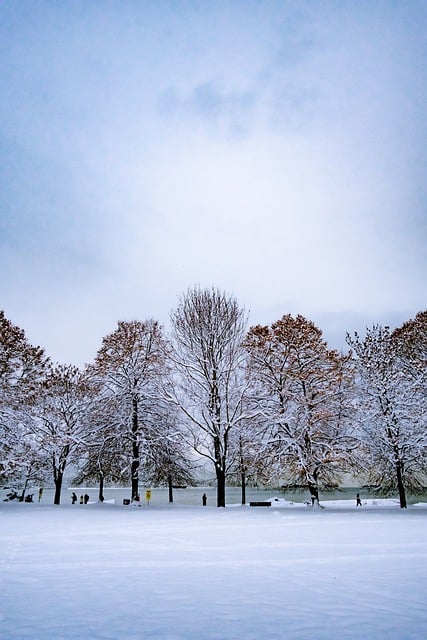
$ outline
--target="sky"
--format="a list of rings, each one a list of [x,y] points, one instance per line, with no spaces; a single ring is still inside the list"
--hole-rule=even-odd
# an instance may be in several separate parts
[[[319,326],[332,347],[345,348],[345,334],[377,323],[397,326],[426,307],[427,187],[427,2],[422,0],[298,1],[166,1],[24,0],[0,2],[0,307],[12,322],[24,329],[30,342],[44,347],[54,361],[82,365],[92,361],[103,337],[116,329],[117,321],[154,318],[168,328],[170,314],[188,288],[213,286],[232,294],[247,311],[249,325],[273,323],[285,314],[303,314]]]

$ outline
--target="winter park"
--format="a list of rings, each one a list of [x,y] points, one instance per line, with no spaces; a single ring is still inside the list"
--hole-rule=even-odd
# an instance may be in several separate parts
[[[421,638],[426,631],[427,559],[427,502],[425,498],[426,442],[425,428],[427,313],[423,311],[394,331],[377,326],[348,340],[354,350],[345,354],[329,349],[316,325],[302,317],[285,316],[270,327],[247,328],[236,299],[216,289],[189,289],[172,315],[172,335],[168,338],[155,322],[119,322],[115,332],[105,337],[93,365],[83,370],[51,364],[41,348],[30,345],[24,332],[1,315],[0,331],[3,369],[1,403],[3,500],[0,504],[1,611],[0,626],[4,638],[216,638],[290,638],[294,639]],[[352,497],[339,486],[347,473],[365,481]],[[210,470],[213,486],[200,486],[200,475]],[[75,486],[63,486],[72,469]]]
[[[282,500],[266,509],[231,505],[222,510],[212,506],[167,504],[164,496],[154,495],[151,505],[140,508],[90,502],[87,506],[42,504],[2,503],[0,507],[1,541],[1,595],[0,626],[1,638],[103,639],[132,638],[182,640],[201,638],[212,640],[283,638],[314,640],[377,638],[419,640],[426,635],[427,562],[427,504],[413,505],[403,512],[394,501],[371,500],[357,511],[354,500],[323,502],[324,510]]]
[[[427,633],[427,276],[426,268],[427,4],[424,0],[297,0],[170,0],[0,2],[0,569],[0,640],[425,640]]]

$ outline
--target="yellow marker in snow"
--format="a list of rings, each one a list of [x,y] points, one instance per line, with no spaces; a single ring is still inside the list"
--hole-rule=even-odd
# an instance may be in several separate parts
[[[151,490],[147,489],[145,493],[145,498],[148,505],[151,499]]]

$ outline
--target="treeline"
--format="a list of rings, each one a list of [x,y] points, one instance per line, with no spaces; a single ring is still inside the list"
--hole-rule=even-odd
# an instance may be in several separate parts
[[[304,317],[286,315],[270,326],[247,327],[247,317],[235,298],[218,289],[188,289],[171,314],[170,335],[154,320],[119,322],[116,330],[104,338],[94,361],[83,369],[51,362],[42,348],[30,345],[23,330],[13,325],[0,311],[0,480],[19,485],[23,499],[28,484],[52,479],[55,486],[54,504],[59,504],[65,469],[76,469],[76,482],[98,482],[100,500],[105,482],[131,485],[132,497],[138,496],[140,479],[155,484],[192,484],[199,466],[208,462],[216,475],[218,506],[225,506],[225,481],[242,484],[242,502],[246,483],[253,482],[308,490],[316,502],[320,491],[339,486],[343,474],[350,473],[383,495],[398,492],[402,509],[407,506],[407,493],[423,493],[427,458],[426,408],[427,388],[427,311],[422,311],[394,331],[376,324],[363,335],[347,335],[348,353],[341,353],[328,347],[319,328]]]

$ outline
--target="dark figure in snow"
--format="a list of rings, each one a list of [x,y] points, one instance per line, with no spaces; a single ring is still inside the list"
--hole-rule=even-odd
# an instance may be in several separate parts
[[[356,495],[356,506],[359,507],[357,506],[362,506],[362,504],[359,493],[357,494]]]
[[[71,498],[72,504],[75,504],[77,501],[77,495],[73,491]]]
[[[43,487],[41,487],[39,488],[38,497],[38,502],[40,502],[42,498],[43,492]]]
[[[89,496],[90,495],[86,494],[84,496],[84,504],[88,504],[89,500]]]
[[[205,506],[207,505],[207,496],[205,492],[202,497],[202,505]]]
[[[80,504],[84,504],[84,498],[82,494],[80,497],[79,503],[80,501]]]

